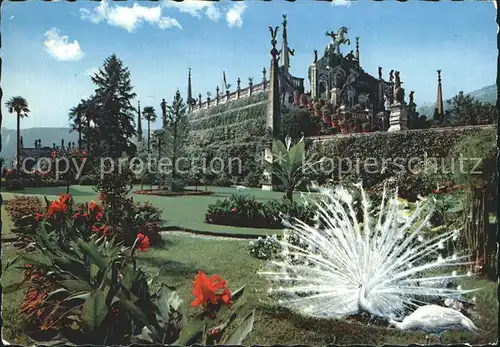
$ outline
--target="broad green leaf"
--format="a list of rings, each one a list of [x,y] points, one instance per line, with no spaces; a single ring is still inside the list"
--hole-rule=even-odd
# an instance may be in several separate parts
[[[76,292],[81,292],[92,291],[93,289],[91,285],[87,282],[82,280],[60,280],[62,281],[58,281],[63,287],[71,291]]]
[[[76,293],[68,297],[61,302],[67,302],[73,300],[87,300],[90,296],[91,293],[89,292],[79,292],[81,293]]]
[[[242,286],[242,287],[233,292],[231,296],[232,298],[233,304],[237,302],[244,294],[245,288],[245,286]]]
[[[26,288],[31,286],[31,283],[26,280],[28,279],[26,279],[20,282],[16,282],[16,283],[5,286],[2,283],[2,289],[1,287],[2,294],[6,294],[14,292],[18,290]]]
[[[131,290],[134,278],[134,273],[132,269],[129,266],[125,265],[122,269],[122,274],[123,276],[122,281],[121,281],[123,286],[129,291]]]
[[[29,253],[21,255],[22,259],[26,262],[35,265],[53,266],[53,262],[52,259],[48,256],[44,254],[38,253],[34,253],[30,254]]]
[[[137,306],[130,300],[124,297],[122,292],[121,291],[117,294],[120,299],[120,301],[129,311],[129,312],[142,322],[145,326],[147,326],[154,336],[159,340],[163,337],[163,334],[159,334],[157,329],[148,319],[147,315]]]
[[[20,226],[12,228],[11,227],[11,232],[17,234],[27,235],[31,235],[35,233],[36,232],[36,228],[33,226],[30,225],[26,226]]]
[[[57,299],[55,300],[60,300],[67,297],[70,293],[66,289],[62,288],[59,288],[49,293],[45,299],[45,300],[54,299],[58,296],[61,298]]]
[[[199,343],[202,337],[204,326],[203,321],[197,319],[196,318],[183,327],[182,331],[176,344],[179,345],[188,346],[194,344]]]
[[[242,345],[243,340],[246,338],[253,328],[255,313],[254,309],[250,314],[245,317],[242,322],[225,340],[223,344],[228,345]]]
[[[83,322],[86,327],[92,332],[99,328],[108,313],[108,309],[105,302],[105,296],[104,292],[100,291],[95,292],[90,294],[85,303],[83,307],[82,314]]]
[[[93,278],[97,277],[98,273],[99,273],[100,269],[97,265],[93,264],[91,264],[90,267],[90,273],[92,278]]]
[[[105,269],[108,267],[109,263],[109,258],[102,256],[98,251],[95,245],[85,242],[82,240],[78,240],[77,243],[79,247],[85,255],[89,257],[93,262],[95,264],[101,268],[101,269]]]

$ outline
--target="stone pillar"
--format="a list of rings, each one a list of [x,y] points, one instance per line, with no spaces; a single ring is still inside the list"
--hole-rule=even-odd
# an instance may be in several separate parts
[[[219,99],[220,93],[219,95],[220,90],[218,86],[216,88],[216,105],[219,105]]]
[[[317,72],[317,67],[315,63],[311,65],[309,70],[310,72],[310,78],[311,96],[313,99],[319,97],[318,92]]]
[[[396,103],[389,106],[390,115],[389,120],[389,127],[388,131],[390,132],[403,130],[407,130],[408,118],[408,106],[404,103]]]
[[[266,78],[266,70],[264,66],[262,73],[263,73],[263,91],[267,90],[266,89],[266,83],[267,85],[266,81],[267,83]]]
[[[251,78],[249,78],[249,96],[251,96],[253,91],[253,79]]]
[[[237,99],[241,98],[240,97],[240,91],[241,91],[240,87],[241,81],[239,77],[238,76],[237,83]]]
[[[270,52],[272,57],[270,69],[267,116],[266,127],[266,140],[265,154],[264,152],[265,159],[268,163],[272,163],[273,159],[272,152],[272,146],[273,140],[279,138],[281,118],[280,111],[281,107],[280,100],[280,91],[278,75],[278,61],[277,57],[279,53],[275,46],[276,46],[275,34],[271,41],[273,47]],[[263,177],[262,188],[264,190],[277,190],[279,183],[272,174],[272,170],[265,169]]]
[[[341,89],[336,87],[334,88],[332,88],[330,93],[331,95],[330,101],[334,108],[338,106],[340,106],[340,99]]]
[[[199,109],[201,109],[202,105],[202,97],[200,92],[198,96],[199,104]]]
[[[408,105],[408,118],[407,125],[408,129],[415,129],[416,123],[416,110],[417,106],[412,100]]]

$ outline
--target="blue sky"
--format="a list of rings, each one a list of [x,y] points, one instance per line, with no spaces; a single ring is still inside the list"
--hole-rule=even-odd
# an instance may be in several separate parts
[[[377,67],[382,65],[385,79],[391,69],[399,70],[407,93],[414,89],[416,104],[435,101],[437,88],[436,69],[442,69],[444,98],[449,98],[461,90],[470,91],[495,83],[497,57],[495,9],[491,2],[469,1],[463,3],[410,1],[406,3],[361,1],[333,3],[302,0],[291,3],[280,0],[265,2],[255,0],[243,2],[222,1],[218,3],[187,1],[180,3],[165,1],[152,2],[146,1],[110,2],[79,1],[71,4],[61,1],[50,3],[35,1],[2,4],[2,82],[4,101],[13,96],[22,95],[28,100],[32,112],[22,127],[68,126],[68,109],[92,93],[94,88],[88,74],[97,69],[110,54],[116,53],[130,69],[132,82],[142,106],[151,105],[159,111],[162,97],[170,102],[177,88],[186,96],[188,67],[192,68],[193,90],[195,95],[209,91],[214,95],[216,86],[222,85],[222,70],[226,71],[228,82],[235,86],[239,76],[245,86],[249,76],[260,82],[263,67],[269,68],[270,36],[268,26],[280,25],[283,13],[288,15],[289,44],[296,52],[291,61],[291,71],[295,76],[305,78],[308,90],[307,70],[313,59],[314,48],[321,53],[329,41],[324,32],[348,26],[350,40],[359,35],[361,64],[365,71],[377,77]],[[3,103],[4,127],[15,128],[15,117],[9,116]],[[352,48],[343,47],[345,54]]]

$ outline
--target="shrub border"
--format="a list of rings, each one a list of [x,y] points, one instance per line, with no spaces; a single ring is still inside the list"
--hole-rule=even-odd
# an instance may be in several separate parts
[[[214,194],[214,192],[212,191],[201,191],[189,190],[185,190],[181,192],[170,192],[163,189],[145,189],[143,190],[137,190],[133,192],[134,194],[145,195],[168,196],[173,196],[171,197],[180,196],[206,196]]]

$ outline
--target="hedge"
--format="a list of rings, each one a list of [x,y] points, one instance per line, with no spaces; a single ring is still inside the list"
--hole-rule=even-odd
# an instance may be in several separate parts
[[[436,187],[436,172],[430,181],[428,172],[422,171],[418,172],[422,167],[419,163],[425,162],[429,163],[433,160],[443,167],[437,174],[442,176],[443,181],[449,179],[449,173],[446,173],[449,157],[454,146],[466,136],[484,136],[490,132],[496,133],[496,127],[469,127],[467,128],[453,128],[374,133],[362,135],[338,136],[322,139],[307,141],[309,155],[329,158],[323,163],[323,168],[309,177],[321,183],[329,179],[333,179],[339,182],[351,182],[362,181],[365,188],[380,191],[386,179],[393,178],[394,185],[398,186],[400,190],[415,194],[422,194],[430,191]],[[349,171],[349,164],[354,168]],[[371,162],[378,166],[370,166]]]

